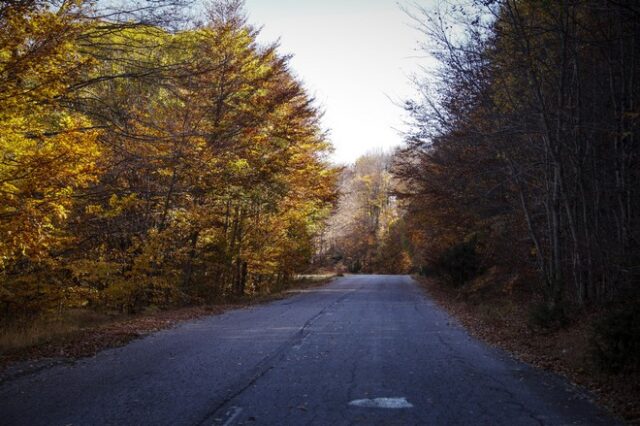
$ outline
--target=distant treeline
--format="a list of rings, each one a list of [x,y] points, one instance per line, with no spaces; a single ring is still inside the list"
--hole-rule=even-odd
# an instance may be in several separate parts
[[[409,273],[412,269],[412,249],[407,238],[402,211],[394,195],[399,183],[390,172],[394,156],[390,153],[374,152],[361,156],[354,164],[343,168],[338,185],[340,195],[336,208],[318,242],[319,251],[315,260],[317,264],[333,267],[342,272],[361,273]]]

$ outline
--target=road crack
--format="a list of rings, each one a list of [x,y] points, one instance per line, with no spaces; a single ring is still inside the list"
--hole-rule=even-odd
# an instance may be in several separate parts
[[[251,371],[248,380],[244,380],[238,383],[234,386],[218,401],[213,404],[213,408],[204,416],[202,420],[195,423],[198,425],[208,425],[215,424],[217,418],[220,418],[220,414],[226,410],[228,405],[270,371],[279,363],[286,358],[286,354],[293,348],[302,344],[305,339],[311,332],[309,329],[314,322],[323,315],[331,308],[344,300],[358,289],[352,289],[324,307],[317,313],[310,318],[286,341],[277,348],[274,353],[265,357],[260,361],[256,365]]]

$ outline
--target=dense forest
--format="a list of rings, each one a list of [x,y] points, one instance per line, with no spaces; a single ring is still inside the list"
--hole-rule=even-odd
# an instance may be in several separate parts
[[[340,196],[336,207],[320,237],[317,256],[324,266],[330,266],[341,272],[362,273],[409,273],[412,268],[410,249],[405,231],[402,210],[394,194],[401,184],[392,174],[393,155],[380,152],[361,156],[354,164],[344,168],[340,177],[338,187]]]
[[[173,2],[135,3],[130,9],[100,8],[95,2],[26,0],[0,4],[0,276],[0,316],[5,321],[83,307],[133,313],[149,306],[167,306],[215,301],[235,295],[266,293],[286,286],[295,270],[312,257],[314,240],[335,199],[335,171],[326,159],[331,148],[319,123],[320,114],[314,101],[288,69],[288,57],[278,53],[277,46],[256,43],[257,30],[246,23],[241,1],[213,2],[195,24],[177,16],[180,4]]]
[[[411,118],[405,146],[392,153],[367,154],[341,172],[337,208],[320,240],[324,262],[346,272],[411,273],[429,276],[485,311],[523,312],[530,329],[545,332],[588,321],[587,348],[573,347],[587,357],[595,355],[601,366],[613,371],[640,365],[639,293],[640,271],[640,150],[636,138],[639,123],[640,67],[637,62],[640,45],[640,8],[633,2],[590,1],[550,2],[520,1],[476,1],[463,7],[454,2],[405,10],[423,35],[420,48],[438,64],[426,68],[415,80],[419,95],[403,105]],[[503,324],[516,320],[507,313],[496,313],[494,318]]]
[[[290,289],[298,277],[352,274],[411,274],[415,277],[341,278],[334,288],[290,310],[299,317],[278,316],[277,330],[293,333],[269,356],[263,354],[244,391],[312,332],[309,324],[350,295],[360,306],[356,312],[376,349],[408,337],[375,341],[429,316],[384,329],[368,316],[410,306],[405,316],[420,315],[413,286],[419,284],[472,333],[509,350],[529,363],[557,371],[590,388],[617,413],[633,421],[640,419],[640,146],[637,136],[640,120],[640,3],[636,0],[482,0],[400,3],[419,36],[419,56],[431,58],[414,78],[416,93],[397,110],[409,117],[402,147],[389,152],[372,148],[352,164],[341,166],[331,163],[330,129],[322,128],[322,109],[290,67],[290,58],[276,44],[259,43],[260,29],[248,23],[243,0],[20,0],[0,2],[0,368],[15,359],[31,359],[58,334],[73,335],[82,356],[142,335],[129,330],[111,340],[109,325],[127,329],[133,321],[187,311],[182,319],[206,315]],[[40,351],[41,356],[65,355],[63,342]],[[399,295],[382,312],[376,300],[382,293]],[[459,350],[445,340],[447,331],[437,335],[448,356]],[[73,331],[55,327],[78,313]],[[84,342],[87,329],[100,336],[102,343]],[[354,298],[369,285],[376,289],[359,302]],[[318,308],[299,328],[290,326],[312,310]],[[172,319],[145,329],[154,331],[180,320]],[[352,322],[334,331],[344,338]],[[344,294],[323,307],[333,292]],[[260,319],[250,333],[262,332]]]
[[[640,149],[637,142],[640,87],[640,9],[634,1],[589,0],[550,2],[526,0],[442,2],[438,8],[409,7],[406,12],[422,35],[420,49],[438,63],[416,76],[417,97],[403,104],[411,119],[405,146],[392,153],[373,152],[340,169],[327,160],[332,147],[320,124],[321,110],[289,68],[289,57],[278,52],[278,46],[257,43],[258,30],[248,24],[240,0],[216,1],[203,8],[197,21],[179,13],[188,9],[179,1],[142,2],[129,7],[98,7],[101,2],[25,0],[1,3],[0,10],[0,307],[3,322],[60,314],[75,308],[131,313],[154,307],[202,304],[283,290],[297,272],[330,269],[339,273],[412,273],[433,276],[453,289],[491,288],[493,304],[524,296],[538,326],[557,327],[593,308],[608,313],[599,340],[605,359],[619,344],[626,345],[621,364],[639,356],[637,303],[640,274]]]
[[[416,80],[421,95],[404,105],[414,120],[404,149],[395,157],[394,174],[405,185],[397,194],[404,210],[404,222],[412,245],[414,269],[434,276],[460,291],[493,293],[484,303],[503,306],[514,298],[531,310],[531,321],[539,326],[555,328],[572,321],[582,322],[587,312],[598,312],[592,343],[607,368],[616,369],[631,361],[640,366],[640,313],[638,309],[640,273],[640,148],[638,140],[640,81],[640,8],[637,2],[590,0],[546,2],[524,0],[476,1],[471,8],[444,2],[439,10],[415,8],[407,11],[423,35],[422,49],[439,62]]]

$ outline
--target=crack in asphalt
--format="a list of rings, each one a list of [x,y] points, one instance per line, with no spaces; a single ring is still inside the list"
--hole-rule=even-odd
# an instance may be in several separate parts
[[[540,419],[527,407],[523,403],[518,401],[515,394],[507,389],[504,384],[494,378],[486,376],[486,378],[491,380],[500,385],[500,387],[492,386],[487,386],[487,390],[488,389],[495,392],[500,393],[506,394],[508,400],[501,401],[502,404],[510,404],[518,408],[521,412],[525,414],[532,419],[536,421],[540,426],[544,426],[545,424],[542,419]]]
[[[220,412],[225,410],[228,404],[235,399],[257,382],[260,378],[264,376],[280,362],[284,359],[286,354],[294,347],[301,344],[310,333],[309,328],[313,322],[323,315],[331,308],[336,305],[361,288],[361,287],[351,289],[335,300],[325,306],[317,313],[306,321],[298,331],[297,331],[272,354],[267,356],[257,363],[249,375],[249,379],[238,383],[223,397],[219,401],[214,403],[212,408],[196,425],[208,425],[213,424],[220,416]]]
[[[351,276],[339,279],[327,287],[266,306],[195,322],[70,366],[60,366],[0,385],[0,423],[8,425],[99,424],[192,426],[197,425],[266,424],[281,425],[417,424],[570,425],[619,425],[562,378],[526,365],[472,337],[420,291],[418,285],[405,276]],[[401,412],[361,407],[352,409],[347,402],[362,397],[406,397],[415,407]]]
[[[450,360],[457,364],[459,368],[462,368],[470,372],[476,381],[477,377],[481,377],[485,380],[497,384],[493,386],[487,386],[486,388],[494,392],[506,395],[507,400],[501,402],[503,403],[510,404],[516,407],[523,413],[532,419],[541,426],[545,425],[544,421],[536,416],[531,410],[522,403],[518,401],[515,394],[508,390],[507,386],[496,378],[488,374],[484,374],[476,368],[466,359],[457,355],[450,355]],[[453,354],[457,353],[450,343],[439,332],[436,336],[443,347]],[[475,404],[484,414],[491,413],[491,410],[485,406],[481,401]]]

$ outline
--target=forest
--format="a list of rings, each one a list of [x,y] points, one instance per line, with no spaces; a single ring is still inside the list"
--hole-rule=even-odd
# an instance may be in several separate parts
[[[287,286],[292,276],[313,255],[313,241],[334,200],[337,171],[326,159],[331,148],[319,124],[320,110],[288,67],[288,57],[279,53],[276,45],[261,45],[256,42],[257,29],[247,24],[241,1],[210,3],[201,22],[187,26],[177,16],[178,2],[152,2],[127,9],[99,8],[95,2],[25,0],[0,4],[0,313],[3,322],[32,319],[42,315],[62,315],[66,310],[80,308],[133,313],[151,306],[164,307],[206,303],[239,295],[268,293]]]
[[[462,7],[456,2],[440,2],[440,7],[406,6],[406,14],[418,31],[421,52],[437,61],[414,77],[418,94],[401,105],[411,119],[403,146],[392,152],[374,151],[343,167],[330,163],[331,140],[321,125],[321,108],[290,69],[289,58],[276,45],[258,43],[259,29],[249,24],[241,0],[212,1],[196,19],[179,15],[185,8],[181,0],[142,2],[131,8],[99,7],[100,2],[24,0],[0,4],[0,327],[60,315],[75,309],[133,314],[149,309],[199,305],[277,292],[288,287],[296,274],[307,272],[416,274],[491,307],[513,306],[528,313],[531,327],[550,331],[584,320],[595,325],[589,339],[603,365],[617,371],[640,366],[640,147],[636,138],[640,119],[640,6],[631,0],[475,0]]]
[[[319,238],[315,261],[319,266],[330,267],[339,272],[360,273],[388,273],[401,274],[410,273],[413,269],[410,248],[401,207],[394,194],[401,184],[392,174],[393,154],[381,152],[373,152],[359,157],[354,164],[343,168],[338,183],[339,196],[335,208]]]
[[[571,2],[488,1],[473,19],[466,17],[463,10],[449,9],[449,27],[436,15],[419,14],[421,28],[440,63],[432,75],[431,85],[422,86],[424,97],[406,104],[416,122],[406,148],[399,156],[397,175],[409,182],[407,213],[426,242],[427,257],[434,259],[455,247],[467,246],[495,265],[511,270],[536,269],[541,293],[550,310],[561,309],[564,302],[582,306],[627,296],[636,291],[640,262],[639,205],[639,151],[635,137],[639,119],[637,102],[640,68],[637,63],[640,9],[632,2],[577,1]]]
[[[337,208],[321,238],[323,259],[345,272],[413,273],[445,290],[444,303],[467,311],[470,325],[486,328],[488,338],[516,352],[527,353],[579,381],[633,395],[639,391],[640,353],[640,149],[638,142],[640,79],[640,7],[636,2],[587,0],[558,2],[510,1],[475,1],[463,7],[455,2],[405,8],[421,36],[420,50],[437,61],[414,78],[419,94],[402,105],[411,118],[404,146],[391,153],[370,153],[342,171]],[[638,407],[629,401],[618,404],[631,412]]]
[[[217,0],[196,5],[188,0],[93,1],[89,0],[21,0],[0,2],[0,351],[20,349],[51,340],[53,323],[80,313],[80,330],[90,326],[91,315],[125,318],[250,301],[289,290],[304,274],[411,274],[416,280],[395,277],[396,283],[419,282],[432,297],[477,335],[516,353],[524,360],[561,373],[604,396],[609,407],[628,419],[640,419],[640,147],[636,136],[640,121],[640,4],[633,0],[483,0],[400,3],[417,36],[418,54],[431,60],[412,78],[416,95],[401,102],[397,111],[409,117],[402,144],[393,151],[372,148],[350,165],[331,162],[331,134],[323,125],[323,106],[313,97],[278,44],[259,42],[260,28],[250,24],[243,0]],[[27,335],[46,323],[37,339]]]
[[[445,1],[438,10],[417,6],[406,11],[422,34],[421,50],[438,60],[415,79],[420,95],[404,104],[412,119],[405,146],[395,155],[392,174],[403,185],[395,190],[401,209],[414,271],[427,275],[452,291],[456,301],[467,300],[472,317],[490,317],[493,330],[513,329],[507,340],[524,340],[515,350],[523,353],[537,345],[546,351],[546,364],[568,359],[560,371],[591,383],[602,370],[618,375],[619,380],[608,389],[626,387],[626,393],[638,395],[640,358],[640,151],[638,140],[640,81],[640,8],[637,2],[588,0],[548,2],[521,0],[474,1],[471,8]]]

